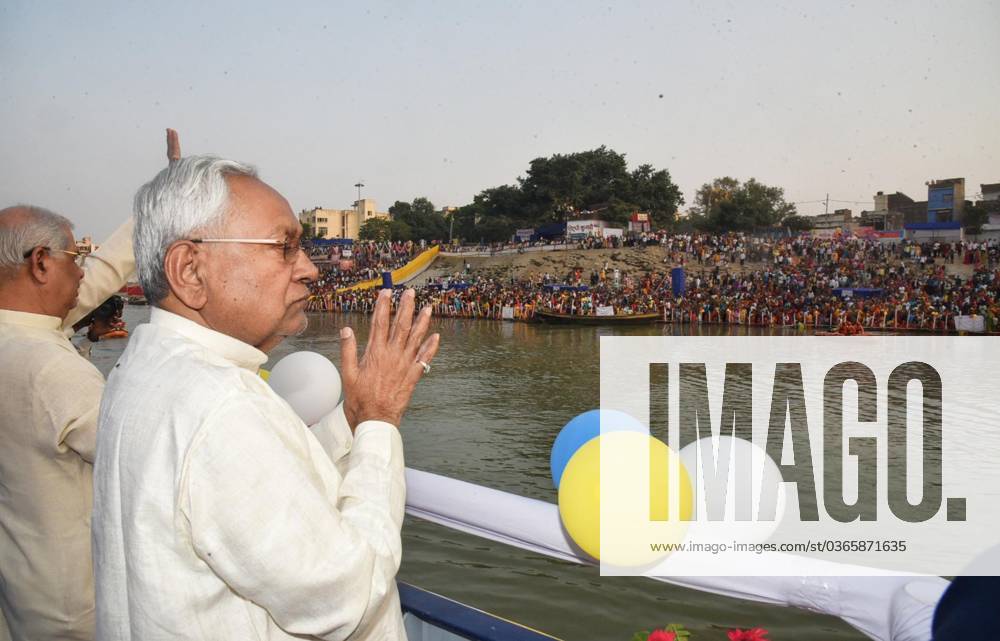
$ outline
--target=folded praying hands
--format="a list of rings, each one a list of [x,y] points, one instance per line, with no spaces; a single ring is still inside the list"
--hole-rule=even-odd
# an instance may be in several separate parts
[[[424,364],[429,364],[438,350],[440,335],[435,333],[425,338],[430,325],[431,307],[425,306],[414,319],[415,291],[408,288],[400,299],[395,321],[390,324],[391,290],[386,289],[381,291],[375,307],[369,340],[362,358],[358,362],[356,338],[352,330],[346,327],[341,331],[342,346],[341,367],[345,398],[344,411],[352,430],[365,420],[380,420],[399,426],[417,383],[424,372]]]

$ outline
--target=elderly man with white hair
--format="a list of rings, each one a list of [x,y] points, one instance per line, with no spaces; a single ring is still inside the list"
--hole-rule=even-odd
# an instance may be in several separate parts
[[[0,210],[0,364],[0,433],[3,445],[0,449],[0,639],[94,639],[94,588],[90,539],[90,519],[92,504],[92,475],[98,410],[105,379],[89,362],[79,356],[67,337],[73,334],[73,326],[124,285],[134,272],[131,218],[110,236],[95,253],[85,256],[77,252],[69,219],[43,208],[21,205]],[[181,157],[177,132],[167,129],[167,160]]]
[[[109,238],[96,253],[86,257],[77,253],[70,220],[43,208],[24,205],[0,209],[0,364],[0,536],[0,640],[8,633],[13,639],[94,639],[94,596],[90,541],[92,474],[98,410],[104,379],[94,366],[79,356],[67,337],[75,323],[123,285],[133,270],[130,221]]]
[[[381,293],[364,357],[358,362],[354,333],[347,327],[341,333],[344,404],[310,427],[257,375],[269,349],[306,328],[305,305],[317,270],[300,247],[301,227],[286,200],[244,164],[212,157],[189,157],[172,164],[137,192],[134,242],[140,281],[153,307],[149,323],[138,327],[110,377],[102,403],[95,470],[94,538],[98,637],[105,641],[177,639],[405,639],[395,578],[401,556],[401,530],[405,497],[402,446],[398,428],[415,386],[438,349],[438,335],[428,336],[430,307],[415,316],[413,291],[405,292],[390,328],[390,292]]]

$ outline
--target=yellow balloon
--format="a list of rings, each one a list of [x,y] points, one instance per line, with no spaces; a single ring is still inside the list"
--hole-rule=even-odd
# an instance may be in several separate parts
[[[572,455],[563,472],[558,493],[558,501],[560,516],[564,527],[574,542],[589,555],[596,559],[600,557],[600,436],[586,442]]]
[[[651,544],[681,543],[688,527],[693,505],[690,477],[679,457],[662,441],[642,432],[610,432],[587,442],[571,457],[561,479],[558,497],[560,514],[564,527],[575,543],[589,555],[606,563],[622,567],[647,566],[670,554],[662,549],[653,550]],[[677,469],[676,496],[671,496],[671,478]],[[674,511],[670,511],[670,499],[677,501]],[[601,477],[602,468],[607,477],[602,488]],[[602,550],[602,530],[605,538]]]

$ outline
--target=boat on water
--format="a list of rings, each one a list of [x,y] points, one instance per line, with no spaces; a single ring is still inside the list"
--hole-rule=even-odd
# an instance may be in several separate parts
[[[119,294],[122,294],[126,298],[128,303],[134,305],[145,305],[148,303],[141,285],[137,283],[128,283],[119,290]]]
[[[535,311],[534,318],[542,322],[587,325],[622,324],[647,324],[659,322],[663,319],[659,313],[622,314],[608,315],[583,315],[563,314],[547,309],[539,309]]]
[[[409,641],[559,641],[557,638],[442,596],[399,581],[398,586],[405,630]]]

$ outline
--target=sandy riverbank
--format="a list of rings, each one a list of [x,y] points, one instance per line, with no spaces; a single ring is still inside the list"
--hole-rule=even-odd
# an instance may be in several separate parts
[[[574,268],[582,268],[584,280],[588,280],[591,271],[598,271],[606,266],[611,270],[616,268],[628,273],[664,272],[677,265],[670,258],[669,252],[660,247],[631,247],[618,249],[573,250],[478,257],[439,257],[430,268],[419,276],[413,284],[418,285],[435,278],[463,272],[467,262],[473,273],[507,279],[512,275],[519,280],[548,273],[560,280]],[[722,263],[719,268],[732,273],[748,272],[767,268],[768,263],[759,262],[753,263],[748,262],[744,265]],[[972,266],[957,263],[945,265],[947,275],[957,274],[966,279],[972,274]],[[701,265],[693,261],[688,261],[685,266],[689,274],[696,274],[701,271],[711,269],[710,265]]]

